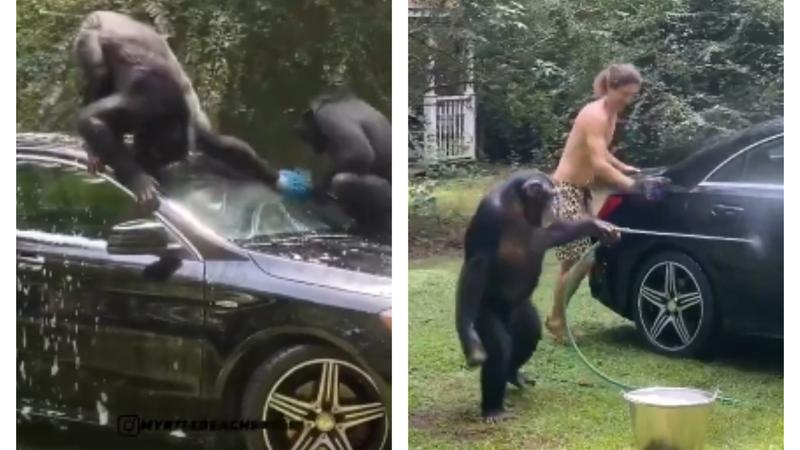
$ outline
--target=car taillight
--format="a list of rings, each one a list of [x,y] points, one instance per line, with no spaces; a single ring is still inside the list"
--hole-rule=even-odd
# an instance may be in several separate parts
[[[604,203],[598,214],[598,218],[602,220],[606,220],[622,203],[623,199],[622,195],[618,194],[613,194],[608,197]]]
[[[392,324],[392,311],[393,310],[389,309],[380,313],[380,319],[390,332],[391,332]]]

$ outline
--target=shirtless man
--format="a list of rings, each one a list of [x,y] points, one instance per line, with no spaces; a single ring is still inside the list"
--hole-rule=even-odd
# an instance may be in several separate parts
[[[608,67],[596,76],[593,87],[596,99],[582,108],[575,120],[560,161],[552,177],[557,189],[557,214],[564,220],[576,220],[591,213],[590,205],[591,197],[590,187],[599,181],[624,191],[635,190],[637,184],[628,174],[640,172],[639,170],[618,160],[609,149],[614,134],[618,113],[622,111],[640,91],[641,77],[636,68],[629,64],[616,64]],[[564,276],[590,246],[590,238],[583,238],[556,248],[556,256],[560,263],[560,274],[554,293],[553,309],[545,322],[548,331],[559,340],[563,338],[565,330],[565,305],[562,298],[564,291]]]

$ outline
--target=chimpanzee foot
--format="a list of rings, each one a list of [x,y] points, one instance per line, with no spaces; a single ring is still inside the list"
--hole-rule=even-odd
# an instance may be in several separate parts
[[[156,188],[157,183],[153,178],[143,173],[136,176],[131,183],[131,187],[136,198],[139,206],[144,212],[151,212],[157,210],[159,203],[158,196],[158,192]]]
[[[100,158],[94,155],[89,154],[88,158],[87,165],[88,172],[93,175],[95,175],[98,173],[103,173],[105,169],[105,166]]]
[[[484,423],[489,424],[496,424],[500,422],[514,418],[513,414],[502,408],[487,411],[482,414],[482,419]]]
[[[521,373],[518,372],[516,375],[511,375],[507,382],[518,388],[523,390],[530,386],[531,387],[536,385],[535,379],[527,377]]]

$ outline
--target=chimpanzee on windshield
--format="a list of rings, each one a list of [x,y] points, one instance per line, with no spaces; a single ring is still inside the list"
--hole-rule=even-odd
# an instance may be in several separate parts
[[[85,80],[83,106],[78,119],[78,130],[89,147],[91,172],[105,164],[112,167],[118,179],[132,189],[140,204],[154,207],[156,203],[154,178],[163,166],[182,159],[195,147],[208,155],[229,165],[239,173],[275,186],[279,174],[260,159],[249,145],[235,137],[219,135],[212,130],[188,78],[166,42],[154,29],[125,15],[107,11],[96,11],[85,17],[74,44],[74,53]],[[124,136],[127,132],[134,136],[134,151],[129,151],[124,144]]]
[[[311,103],[311,108],[304,113],[296,127],[298,134],[317,154],[328,154],[331,167],[320,177],[315,177],[313,190],[318,199],[330,193],[338,202],[344,211],[366,230],[387,232],[391,226],[391,124],[380,112],[350,92],[341,91],[336,93],[318,96]]]
[[[537,311],[529,299],[538,283],[545,252],[550,248],[586,236],[595,236],[607,244],[619,239],[619,234],[611,224],[594,219],[575,222],[556,222],[545,227],[544,221],[550,221],[554,187],[551,180],[540,171],[526,171],[517,173],[491,190],[482,200],[466,231],[465,238],[465,261],[461,271],[456,294],[456,327],[463,351],[470,366],[481,365],[482,416],[488,423],[500,420],[505,414],[503,401],[507,382],[521,387],[527,382],[518,371],[532,356],[541,338],[541,325]]]

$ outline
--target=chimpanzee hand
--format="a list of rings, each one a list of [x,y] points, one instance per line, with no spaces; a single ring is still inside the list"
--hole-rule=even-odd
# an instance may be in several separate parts
[[[156,189],[157,183],[152,177],[143,172],[141,172],[134,176],[131,182],[131,188],[137,200],[138,206],[146,212],[151,212],[157,209],[159,203]]]
[[[601,242],[605,245],[612,245],[620,240],[621,236],[619,229],[612,224],[595,218],[594,223],[598,230],[598,237]]]
[[[486,352],[481,341],[474,328],[470,326],[468,347],[466,350],[466,361],[468,368],[482,366],[486,359]]]
[[[313,188],[312,195],[313,199],[317,202],[322,203],[329,201],[331,198],[328,191],[324,189],[319,188],[315,188],[314,190]]]
[[[645,177],[635,182],[633,189],[635,191],[643,194],[646,199],[650,201],[662,199],[666,192],[666,189],[671,182],[668,178],[662,177]]]
[[[98,173],[104,173],[105,166],[100,158],[90,153],[88,155],[87,167],[88,171],[91,175],[95,175]]]

